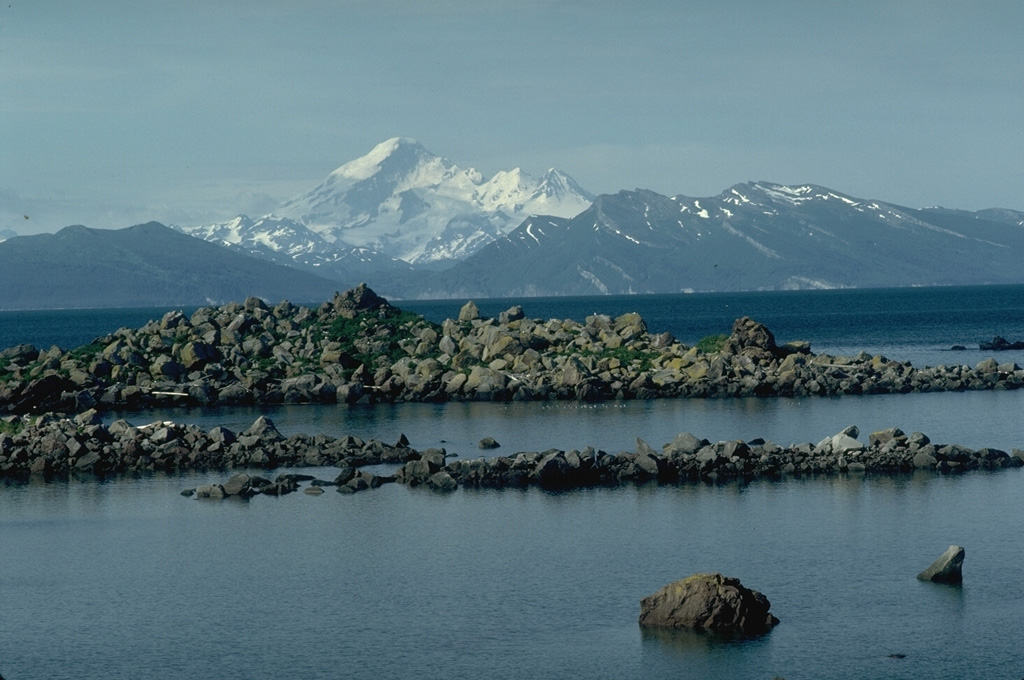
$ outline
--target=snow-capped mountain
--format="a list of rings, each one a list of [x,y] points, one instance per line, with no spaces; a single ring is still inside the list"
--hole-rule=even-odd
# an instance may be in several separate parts
[[[262,254],[268,258],[279,256],[301,262],[308,256],[324,251],[329,247],[325,240],[301,224],[292,220],[274,215],[269,215],[254,219],[244,215],[240,215],[227,222],[193,227],[180,227],[181,231],[208,241],[219,243],[223,245]]]
[[[312,190],[284,203],[276,213],[255,220],[242,216],[225,223],[180,230],[275,262],[295,265],[349,285],[364,281],[393,298],[605,294],[1014,283],[1024,283],[1024,213],[997,208],[973,212],[940,208],[914,209],[878,200],[862,199],[813,184],[790,186],[761,181],[738,184],[713,197],[665,196],[641,189],[593,198],[567,175],[552,169],[536,180],[518,168],[487,177],[431,153],[412,139],[396,138],[378,145],[367,155],[340,166]]]
[[[552,168],[538,180],[519,169],[499,172],[487,180],[475,168],[462,169],[444,157],[436,156],[412,139],[394,138],[375,146],[367,155],[340,166],[315,188],[284,203],[276,213],[301,223],[328,242],[343,241],[413,263],[426,264],[462,259],[517,226],[524,218],[532,214],[549,214],[570,217],[589,207],[593,197],[567,175]]]
[[[1024,282],[1024,228],[1024,213],[999,209],[970,212],[933,208],[917,210],[875,200],[863,200],[816,185],[786,186],[762,181],[735,185],[716,197],[668,197],[642,190],[599,196],[589,209],[568,220],[541,216],[528,219],[512,232],[410,292],[425,297],[621,294],[708,291],[947,285]]]
[[[347,285],[355,285],[366,279],[382,275],[401,277],[409,274],[412,268],[409,264],[366,248],[353,246],[341,241],[329,242],[299,222],[274,215],[269,215],[254,219],[243,214],[227,222],[193,227],[175,227],[180,231],[275,263],[295,266]]]
[[[0,242],[14,237],[18,235],[14,230],[8,229],[0,229]]]

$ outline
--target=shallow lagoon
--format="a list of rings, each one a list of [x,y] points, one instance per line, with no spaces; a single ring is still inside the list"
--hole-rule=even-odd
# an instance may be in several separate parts
[[[1024,583],[1020,578],[1022,470],[949,477],[923,474],[900,478],[844,477],[721,485],[643,486],[568,492],[460,490],[449,495],[391,485],[350,497],[334,493],[216,502],[183,498],[180,489],[223,478],[223,474],[6,486],[0,495],[0,593],[0,658],[5,678],[354,677],[642,678],[659,677],[911,678],[1020,677],[1022,669],[1014,630],[1024,615]],[[717,569],[767,594],[782,623],[766,637],[748,642],[715,642],[689,635],[644,634],[636,623],[640,598],[675,578]],[[953,542],[967,547],[964,587],[920,583],[914,576]]]
[[[589,404],[574,402],[548,402],[344,405],[287,405],[226,409],[214,408],[175,408],[138,412],[115,412],[104,414],[108,422],[121,417],[136,425],[161,420],[200,424],[207,429],[219,425],[241,432],[261,415],[268,415],[283,434],[322,433],[334,436],[351,435],[393,443],[404,433],[416,449],[444,446],[450,454],[472,458],[485,454],[476,448],[481,438],[491,436],[503,447],[485,455],[502,455],[527,450],[600,448],[610,453],[635,450],[637,436],[658,448],[684,430],[712,441],[762,438],[782,444],[817,442],[854,424],[860,428],[863,442],[871,431],[894,427],[926,433],[934,442],[962,444],[969,447],[1024,448],[1024,390],[894,395],[846,396],[831,398],[768,398],[624,401]]]

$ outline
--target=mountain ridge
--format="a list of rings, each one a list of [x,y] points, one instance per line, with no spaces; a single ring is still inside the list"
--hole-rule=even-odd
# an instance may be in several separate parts
[[[936,208],[914,209],[870,199],[861,199],[813,184],[790,186],[761,181],[736,184],[714,197],[665,196],[642,189],[598,196],[589,209],[566,221],[532,217],[507,235],[419,286],[417,297],[576,295],[627,294],[1005,283],[1024,282],[1019,262],[1024,254],[1024,213],[1005,209],[991,209],[977,213]]]
[[[16,237],[0,243],[0,310],[105,307],[131,307],[210,304],[242,300],[251,295],[274,301],[285,299],[300,301],[322,300],[338,288],[337,282],[287,267],[267,262],[182,234],[155,221],[115,230],[92,229],[81,225],[71,225],[55,233]]]
[[[914,209],[879,200],[861,198],[816,184],[785,185],[763,180],[737,183],[713,197],[666,196],[644,189],[592,196],[566,174],[550,168],[538,181],[517,167],[487,177],[431,153],[413,139],[396,137],[376,145],[370,152],[335,169],[318,186],[282,204],[280,212],[255,219],[240,216],[233,221],[182,230],[276,262],[335,278],[347,286],[368,280],[391,297],[504,296],[829,288],[1024,281],[1014,273],[1005,249],[1021,254],[1020,234],[1001,227],[1024,227],[1024,213],[998,207],[975,212],[941,208]],[[969,253],[976,256],[951,269],[933,264]]]

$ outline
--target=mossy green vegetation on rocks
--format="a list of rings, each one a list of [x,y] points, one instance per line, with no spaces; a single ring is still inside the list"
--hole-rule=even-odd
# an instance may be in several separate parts
[[[339,361],[351,376],[351,370],[361,365],[377,367],[381,365],[389,365],[408,355],[410,343],[415,351],[424,331],[430,329],[436,333],[441,327],[427,321],[420,315],[390,306],[379,311],[358,313],[353,317],[338,316],[325,325],[325,337],[338,345]]]
[[[712,354],[721,351],[729,336],[725,334],[718,334],[706,336],[700,339],[696,346],[700,351],[706,354]]]
[[[7,418],[3,419],[0,419],[0,435],[4,434],[15,435],[21,432],[24,428],[24,424],[22,420],[15,418]]]
[[[582,357],[592,357],[600,364],[612,366],[615,361],[617,366],[634,366],[641,371],[650,371],[654,366],[654,361],[660,357],[663,353],[652,350],[642,350],[631,347],[602,348],[598,350],[585,349],[574,353],[570,351],[566,353]]]

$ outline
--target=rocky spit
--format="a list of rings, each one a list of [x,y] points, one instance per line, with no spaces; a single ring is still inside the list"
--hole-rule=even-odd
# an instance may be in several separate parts
[[[309,481],[307,491],[315,493],[331,486],[346,494],[392,482],[450,492],[461,487],[501,488],[534,486],[555,490],[640,483],[718,482],[782,477],[873,473],[900,474],[924,469],[937,474],[1024,466],[1024,450],[975,449],[933,443],[922,433],[905,434],[897,428],[871,433],[863,443],[855,426],[819,442],[782,446],[764,440],[711,442],[683,432],[657,450],[638,438],[635,451],[610,454],[597,449],[532,451],[471,459],[449,456],[444,449],[415,450],[403,436],[394,444],[356,438],[300,434],[284,437],[268,417],[260,417],[242,433],[219,426],[207,431],[193,425],[159,422],[136,427],[123,420],[104,425],[95,409],[69,419],[56,416],[6,416],[0,423],[0,476],[16,480],[128,475],[151,472],[228,471],[235,473],[223,483],[187,490],[199,497],[251,496],[259,493],[279,495],[299,489],[302,482]],[[329,480],[291,473],[268,479],[257,474],[263,470],[306,467],[336,467]],[[365,466],[392,463],[389,474],[370,473]]]
[[[639,314],[588,316],[585,321],[529,319],[517,305],[494,318],[482,318],[474,302],[466,303],[458,317],[438,325],[395,307],[362,285],[312,309],[284,302],[272,307],[257,298],[218,307],[202,307],[189,316],[175,310],[137,329],[122,328],[87,345],[69,350],[21,345],[0,351],[0,413],[80,413],[92,408],[138,409],[181,404],[218,405],[295,403],[487,400],[597,400],[689,397],[800,396],[1009,389],[1024,387],[1024,369],[988,358],[974,366],[921,367],[866,354],[844,357],[813,353],[805,341],[778,345],[770,330],[748,317],[737,319],[729,335],[705,350],[680,343],[670,333],[651,333]]]

